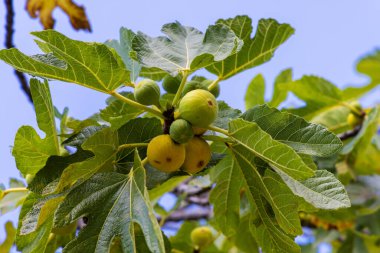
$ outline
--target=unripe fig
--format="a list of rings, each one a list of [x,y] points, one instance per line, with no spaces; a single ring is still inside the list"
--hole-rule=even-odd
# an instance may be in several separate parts
[[[211,149],[209,145],[205,140],[200,137],[193,137],[185,146],[186,153],[185,158],[185,160],[182,167],[184,171],[188,172],[190,174],[195,174],[204,169],[211,159]]]
[[[199,136],[199,135],[203,135],[207,130],[206,128],[197,127],[193,126],[192,128],[193,128],[194,135]]]
[[[197,247],[195,248],[203,248],[207,246],[212,243],[213,239],[213,237],[211,229],[205,226],[201,226],[203,227],[198,227],[192,230],[191,235],[190,234],[192,243]]]
[[[209,92],[205,90],[198,89],[188,92],[181,100],[179,106],[179,111],[180,117],[190,122],[193,126],[200,127],[206,127],[212,123],[216,119],[218,112],[218,105],[216,100],[214,96]]]
[[[187,142],[191,139],[192,139],[194,135],[192,127],[190,123],[185,120],[181,119],[177,119],[171,124],[169,132],[170,133],[170,137],[176,142],[182,144]]]
[[[160,89],[158,85],[155,81],[149,79],[145,79],[141,81],[135,86],[134,92],[134,96],[136,101],[144,105],[159,105],[160,91]]]
[[[201,86],[201,82],[194,80],[192,80],[188,82],[185,84],[182,94],[183,95],[184,95],[193,90],[199,89],[203,89],[202,84]]]
[[[347,121],[350,126],[354,128],[355,127],[360,124],[361,124],[362,120],[362,118],[361,118],[355,114],[353,113],[349,113],[349,115],[347,117]]]
[[[33,180],[35,176],[36,175],[31,174],[27,174],[25,178],[26,179],[26,183],[29,185]]]
[[[165,91],[166,91],[169,93],[176,94],[177,91],[180,85],[181,81],[181,77],[179,76],[174,77],[170,75],[167,75],[163,80],[162,85]]]
[[[171,139],[169,135],[165,134],[166,135],[159,135],[155,137],[149,142],[147,150],[147,155],[148,161],[152,166],[161,171],[169,173],[179,170],[183,163],[185,158],[185,146],[182,144],[177,144]]]
[[[219,96],[220,92],[220,87],[218,83],[214,88],[209,91],[217,98]],[[202,80],[201,84],[203,88],[203,89],[208,90],[209,85],[214,81],[209,79],[208,79],[203,81]]]

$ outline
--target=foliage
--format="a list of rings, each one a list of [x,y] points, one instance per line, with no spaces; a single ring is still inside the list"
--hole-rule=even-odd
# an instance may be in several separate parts
[[[12,154],[23,177],[28,177],[27,187],[12,178],[9,188],[1,187],[0,209],[2,213],[22,205],[15,241],[18,250],[25,252],[53,252],[62,247],[64,252],[200,252],[285,252],[301,252],[300,246],[295,243],[295,237],[303,233],[302,226],[311,227],[317,237],[332,243],[337,252],[378,252],[380,202],[378,182],[380,171],[380,138],[378,134],[380,111],[378,106],[363,109],[353,104],[378,84],[379,51],[359,60],[358,70],[371,78],[370,84],[360,87],[341,89],[321,77],[307,76],[293,81],[291,69],[283,70],[275,80],[273,98],[267,102],[264,97],[266,84],[263,75],[254,76],[248,87],[245,97],[246,112],[229,107],[224,101],[218,101],[217,118],[198,137],[212,151],[211,158],[207,153],[207,166],[201,164],[202,171],[190,176],[184,167],[167,174],[164,167],[157,170],[146,158],[148,143],[156,137],[165,135],[172,142],[168,134],[172,122],[181,115],[177,112],[186,82],[198,69],[204,69],[217,76],[209,82],[208,91],[222,85],[224,80],[269,61],[277,49],[295,32],[291,26],[271,19],[261,19],[252,38],[252,20],[246,16],[238,16],[230,19],[220,20],[203,32],[176,22],[164,25],[162,31],[165,36],[151,37],[141,32],[136,33],[126,28],[120,29],[120,39],[101,43],[90,43],[73,40],[55,31],[34,32],[43,54],[28,56],[16,49],[0,50],[0,59],[17,69],[42,79],[31,78],[31,86],[38,126],[44,133],[44,139],[31,126],[22,126],[17,132]],[[48,78],[77,84],[110,95],[106,107],[88,119],[76,120],[68,116],[67,108],[61,115],[53,106],[50,95]],[[182,77],[176,94],[162,94],[159,103],[149,106],[137,102],[132,92],[139,79],[148,78],[160,81],[167,75]],[[199,224],[188,220],[200,220],[208,232],[207,241],[201,248],[193,244],[190,235]],[[306,103],[303,107],[289,108],[282,106],[290,92]],[[170,221],[185,221],[174,236],[167,238],[163,232]],[[166,210],[158,200],[168,192],[176,194],[176,204]],[[0,247],[8,247],[14,236],[14,229],[7,224],[7,239]],[[350,113],[361,119],[359,126],[352,126],[346,120]],[[187,203],[195,203],[204,208],[190,215]],[[206,80],[205,76],[193,76],[193,80]],[[316,247],[301,247],[311,253]],[[153,152],[166,160],[164,152]],[[192,160],[200,159],[202,154],[197,154]]]

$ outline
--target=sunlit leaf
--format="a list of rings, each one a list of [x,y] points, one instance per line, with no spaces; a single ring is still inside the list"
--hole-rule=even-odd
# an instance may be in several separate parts
[[[146,67],[151,68],[161,69],[175,75],[180,71],[185,70],[189,70],[193,71],[208,65],[215,61],[219,61],[224,59],[236,51],[241,43],[241,42],[227,26],[219,24],[219,25],[210,26],[204,34],[195,28],[181,25],[179,22],[166,24],[162,28],[162,32],[168,37],[158,37],[154,38],[139,32],[133,41],[133,48],[136,52],[137,59]]]
[[[119,87],[122,83],[130,81],[129,71],[125,69],[125,65],[119,55],[112,49],[101,43],[90,43],[73,40],[54,30],[46,30],[48,31],[33,32],[31,33],[41,40],[40,44],[47,48],[53,56],[67,63],[65,68],[47,63],[44,61],[38,60],[34,57],[27,56],[14,48],[0,51],[0,59],[11,65],[19,71],[28,73],[32,75],[74,83],[102,92],[108,93]]]
[[[273,56],[276,49],[282,44],[294,33],[294,29],[289,24],[279,24],[275,19],[261,19],[258,24],[255,36],[251,39],[252,25],[252,20],[247,16],[235,16],[237,17],[224,20],[222,19],[217,21],[217,24],[222,24],[226,25],[232,29],[238,37],[244,41],[244,44],[241,50],[237,53],[228,57],[224,60],[207,67],[206,69],[210,72],[217,75],[219,80],[227,79],[240,72],[245,70],[262,64],[270,60]]]
[[[245,96],[245,109],[249,109],[257,105],[260,105],[265,103],[265,82],[264,77],[260,74],[259,74],[251,80],[247,89]]]
[[[281,112],[275,108],[271,108],[266,105],[260,105],[262,106],[257,106],[249,110],[242,115],[242,118],[248,121],[252,121],[258,124],[260,128],[268,133],[275,139],[290,146],[301,153],[317,156],[330,156],[338,151],[342,147],[342,143],[339,138],[320,125],[309,123],[302,118],[286,112]]]
[[[292,148],[275,140],[267,133],[260,128],[258,124],[240,119],[237,119],[230,122],[229,129],[230,136],[236,140],[236,144],[232,145],[233,149],[241,153],[243,157],[248,157],[257,156],[267,162],[279,168],[294,179],[305,179],[314,175],[314,173],[303,161]]]
[[[286,88],[286,83],[291,82],[293,73],[292,69],[285,69],[276,77],[274,85],[274,89],[272,99],[268,104],[271,107],[278,107],[282,101],[283,102],[286,98],[288,92]]]
[[[274,166],[273,167],[287,185],[293,192],[294,194],[303,198],[309,203],[318,208],[331,210],[332,209],[346,208],[351,206],[351,204],[346,191],[344,187],[340,182],[333,174],[325,170],[317,170],[315,176],[311,178],[307,179],[303,181],[296,181]]]

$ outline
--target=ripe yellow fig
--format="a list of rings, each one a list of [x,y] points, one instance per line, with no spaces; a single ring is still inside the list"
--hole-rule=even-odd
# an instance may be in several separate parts
[[[159,105],[160,91],[160,89],[158,85],[155,81],[148,79],[144,79],[137,84],[134,89],[134,96],[136,101],[144,105]]]
[[[347,115],[347,120],[348,124],[352,127],[356,127],[357,125],[361,124],[362,120],[362,119],[353,113],[349,113],[348,117]]]
[[[196,248],[203,248],[207,246],[212,243],[213,239],[213,237],[211,229],[205,226],[201,226],[203,227],[198,227],[192,230],[191,235],[191,240],[193,244],[194,244]]]
[[[185,158],[185,146],[182,144],[177,144],[171,139],[169,135],[165,134],[166,135],[159,135],[153,138],[148,145],[147,151],[147,155],[148,161],[152,166],[161,171],[168,173],[176,171],[181,167],[184,162]]]
[[[218,112],[218,105],[216,100],[214,96],[208,91],[200,89],[196,89],[187,93],[180,102],[178,110],[179,110],[180,117],[190,122],[193,126],[200,127],[206,127],[212,123],[216,119]]]
[[[169,132],[170,133],[170,137],[176,142],[182,144],[183,144],[189,141],[194,135],[192,127],[190,123],[185,120],[181,119],[177,119],[171,124]]]
[[[183,170],[189,173],[190,174],[195,174],[204,169],[211,159],[211,149],[209,145],[205,140],[200,137],[193,137],[185,146],[186,153],[185,158],[185,160],[183,164]]]

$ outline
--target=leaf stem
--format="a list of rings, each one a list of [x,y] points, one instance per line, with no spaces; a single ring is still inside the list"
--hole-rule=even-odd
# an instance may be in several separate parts
[[[118,147],[118,151],[119,151],[123,149],[129,148],[144,147],[148,146],[148,143],[125,143],[127,144],[123,144]]]
[[[142,166],[145,166],[147,163],[148,162],[148,158],[146,156],[141,162]]]
[[[153,114],[154,115],[160,118],[165,119],[165,118],[160,111],[157,110],[139,103],[128,98],[127,98],[115,91],[111,91],[109,94],[126,103],[137,108]]]
[[[219,76],[218,78],[213,81],[208,87],[209,92],[210,91],[214,89],[218,84],[220,80]]]
[[[209,130],[221,133],[227,136],[229,136],[229,132],[227,130],[211,125],[207,127],[208,130],[209,128]]]
[[[16,192],[21,192],[28,191],[28,189],[24,187],[21,187],[17,188],[10,188],[3,191],[4,196],[9,193]]]
[[[172,104],[175,108],[176,107],[178,103],[184,88],[188,77],[189,76],[189,72],[188,70],[184,70],[183,72],[183,76],[179,87],[173,100]]]

